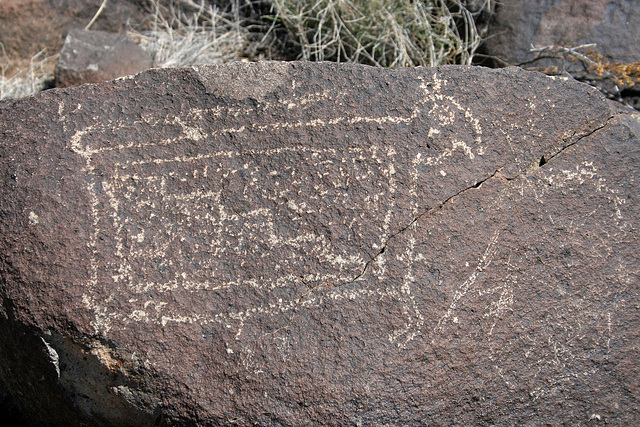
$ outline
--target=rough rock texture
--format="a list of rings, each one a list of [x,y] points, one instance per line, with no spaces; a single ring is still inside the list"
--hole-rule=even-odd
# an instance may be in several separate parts
[[[11,396],[9,391],[0,377],[0,418],[5,426],[28,426],[29,422],[23,417]]]
[[[295,63],[236,63],[196,70],[151,70],[129,79],[44,93],[24,100],[0,103],[0,274],[0,375],[27,414],[38,423],[105,425],[449,425],[636,424],[640,419],[640,293],[639,213],[640,116],[615,112],[596,90],[587,86],[513,68],[498,70],[464,67],[386,70],[350,65]]]
[[[69,31],[73,29],[84,29],[91,21],[104,0],[0,0],[0,44],[4,47],[0,54],[0,66],[6,66],[9,74],[17,69],[28,68],[32,57],[44,49],[47,55],[53,55],[59,52]],[[123,32],[129,25],[138,30],[148,27],[153,18],[151,14],[155,0],[109,0],[91,29],[112,32]],[[192,11],[198,9],[181,0],[158,0],[163,10],[170,8]],[[234,0],[197,0],[198,5],[204,1],[205,5],[211,4],[222,9],[228,9]],[[240,2],[243,11],[250,8],[250,3]]]
[[[554,0],[542,2],[538,0],[515,0],[499,3],[491,26],[484,47],[488,53],[509,64],[521,64],[533,59],[535,55],[529,52],[531,46],[538,47],[551,45],[576,46],[583,44],[596,43],[598,52],[613,61],[628,63],[640,61],[640,9],[636,0]]]
[[[153,62],[150,56],[140,47],[121,34],[98,31],[71,30],[67,36],[55,69],[56,87],[68,87],[75,86],[85,83],[97,83],[129,75],[136,74],[152,67]]]
[[[0,4],[0,42],[4,49],[2,54],[6,53],[7,57],[15,67],[20,68],[28,65],[31,58],[45,48],[48,55],[55,55],[62,47],[67,33],[74,28],[83,28],[90,22],[102,3],[102,0],[2,0]],[[145,19],[146,0],[125,0],[115,1],[111,0],[107,5],[91,29],[114,32],[118,32],[124,30],[128,20],[133,25],[141,22]]]

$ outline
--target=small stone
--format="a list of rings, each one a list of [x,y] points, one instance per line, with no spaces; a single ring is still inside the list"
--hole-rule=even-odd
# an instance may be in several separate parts
[[[67,36],[55,69],[56,87],[68,87],[80,85],[86,83],[97,83],[138,73],[152,67],[153,62],[150,56],[140,47],[121,34],[96,31],[79,30],[75,29],[70,31]]]

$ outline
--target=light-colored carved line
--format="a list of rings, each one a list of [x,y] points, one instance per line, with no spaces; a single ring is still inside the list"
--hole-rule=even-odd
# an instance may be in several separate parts
[[[417,107],[410,117],[358,117],[350,119],[340,118],[336,118],[328,120],[315,120],[306,122],[288,123],[275,123],[261,127],[254,125],[254,131],[258,131],[282,128],[306,127],[336,125],[341,123],[350,124],[354,124],[362,122],[383,124],[386,123],[409,123],[415,119],[421,110]],[[111,150],[157,145],[157,143],[149,143],[147,144],[130,144],[119,146],[93,150],[88,147],[77,151],[81,153],[85,158],[89,158],[93,154]],[[210,158],[216,155],[202,155],[191,157],[176,157],[172,159],[163,159],[159,161],[151,161],[147,163],[161,163],[175,161],[192,161],[200,159]],[[188,138],[195,139],[201,139],[210,135],[194,132],[199,130],[195,128],[185,129]],[[247,128],[241,127],[239,128],[234,128],[223,131],[228,133],[239,132],[243,132]],[[240,155],[237,152],[227,152],[225,156],[230,157]],[[88,186],[93,198],[95,198],[95,187]],[[93,212],[94,216],[94,224],[97,228],[97,210]],[[80,138],[91,129],[87,128],[82,133],[75,134]],[[114,166],[126,166],[136,164],[143,164],[143,162],[138,163],[118,164]],[[92,166],[89,161],[87,164],[88,171],[92,171]],[[439,98],[437,95],[431,95],[430,101]],[[167,145],[179,138],[164,141]],[[440,84],[436,79],[436,84],[435,89],[440,88]],[[388,290],[387,294],[389,295],[398,293]],[[276,149],[270,151],[273,153],[282,152]],[[465,117],[468,119],[473,119],[467,115],[465,110]],[[98,315],[99,308],[96,306],[96,315]],[[100,126],[94,126],[90,128],[93,130]],[[95,256],[93,262],[95,272]],[[379,296],[383,294],[376,291]],[[425,101],[420,104],[426,104],[426,97]],[[95,232],[97,237],[97,229]]]
[[[122,236],[122,232],[124,225],[120,218],[119,211],[120,201],[116,196],[114,186],[106,180],[101,183],[108,198],[110,207],[112,226],[115,232],[114,236],[116,243],[116,249],[115,256],[122,261],[118,264],[118,274],[114,275],[113,278],[116,283],[122,281],[131,281],[131,266],[128,260],[124,253],[124,240]],[[115,180],[117,180],[117,170]]]
[[[96,182],[96,178],[91,160],[92,151],[83,148],[80,143],[82,136],[92,130],[92,125],[85,129],[74,134],[71,140],[70,149],[82,157],[85,161],[87,177],[87,188],[90,204],[90,212],[92,228],[92,232],[90,233],[89,246],[91,254],[89,262],[90,272],[90,276],[88,281],[85,285],[85,292],[82,298],[83,303],[87,308],[95,313],[95,320],[90,322],[96,334],[101,333],[105,333],[109,330],[109,326],[106,321],[104,311],[96,302],[93,294],[98,282],[97,253],[98,227],[99,217],[97,207],[99,203],[95,190]]]
[[[310,233],[283,240],[274,236],[276,241],[269,240],[270,250],[275,251],[282,247],[289,246],[300,248],[299,242],[314,242],[314,249],[310,252],[317,252],[316,257],[321,262],[326,262],[333,266],[337,266],[345,270],[356,270],[366,263],[360,255],[353,255],[345,257],[340,254],[333,254],[325,237]],[[167,292],[175,289],[180,286],[186,289],[195,291],[205,289],[210,290],[225,289],[230,287],[247,284],[253,286],[258,282],[246,281],[238,282],[232,281],[216,285],[212,285],[213,278],[207,281],[181,281],[177,279],[161,283],[152,282],[146,283],[129,283],[129,289],[135,293],[142,293],[152,290],[159,292]],[[288,284],[279,279],[261,279],[259,288],[273,289],[286,286]],[[346,282],[348,278],[334,275],[325,275],[320,279],[307,276],[307,281],[321,281]],[[149,253],[140,254],[137,250],[135,255],[132,254],[129,260],[137,258],[146,258]],[[213,262],[218,260],[210,260],[208,266],[206,262],[199,266],[204,269],[210,269]],[[283,258],[282,263],[286,265],[287,258]],[[172,243],[168,242],[167,247]]]
[[[402,258],[406,263],[400,295],[400,300],[403,304],[402,309],[403,313],[406,317],[406,321],[403,328],[395,331],[388,336],[389,341],[396,342],[403,334],[405,337],[403,342],[397,342],[398,347],[403,348],[418,335],[420,334],[420,329],[424,325],[425,319],[415,302],[415,295],[411,295],[411,285],[415,282],[414,269],[417,258],[415,255],[415,235],[417,227],[417,221],[411,223],[408,229],[407,247],[405,253]],[[419,178],[418,167],[423,161],[420,153],[417,153],[412,162],[410,195],[413,201],[412,205],[412,218],[417,218],[419,215],[419,208],[417,200],[417,189]]]
[[[324,295],[313,297],[289,299],[283,299],[243,311],[211,314],[206,314],[198,313],[191,315],[169,314],[161,316],[160,321],[163,326],[169,323],[195,323],[206,324],[217,323],[225,325],[229,329],[235,323],[240,330],[247,320],[259,315],[276,316],[289,312],[299,307],[310,308],[318,307],[323,304],[325,299],[342,300],[348,300],[352,301],[360,298],[369,297],[377,297],[380,299],[387,297],[395,299],[399,299],[401,296],[399,291],[393,287],[382,289],[368,289],[364,288],[345,291],[331,287],[331,290]],[[346,283],[351,281],[350,277],[344,279]]]
[[[461,284],[455,292],[447,312],[440,318],[434,329],[435,334],[443,331],[445,323],[454,314],[459,302],[467,293],[469,289],[476,281],[479,273],[483,272],[490,264],[497,250],[496,246],[500,232],[497,229],[488,244],[473,273]]]
[[[279,288],[284,288],[292,284],[300,282],[301,277],[293,275],[286,275],[272,279],[270,278],[251,279],[234,281],[230,281],[219,283],[214,280],[208,281],[182,281],[178,282],[177,280],[161,283],[147,282],[149,283],[139,283],[129,288],[135,294],[144,294],[150,290],[157,292],[164,292],[174,290],[179,287],[189,291],[218,291],[228,289],[235,287],[248,287],[256,289],[271,290]],[[332,283],[340,282],[345,283],[350,280],[351,276],[341,276],[333,274],[315,275],[307,275],[301,279],[307,282],[322,283],[316,287],[323,287],[323,282],[328,289]],[[221,314],[218,314],[219,319],[225,316]]]
[[[100,329],[106,333],[110,327],[106,322],[107,318],[103,308],[98,306],[91,295],[93,289],[97,284],[96,244],[97,240],[99,216],[97,210],[98,203],[95,188],[95,177],[91,161],[92,155],[107,151],[143,147],[149,145],[157,145],[157,143],[120,145],[115,147],[107,147],[100,149],[92,149],[87,146],[83,148],[80,143],[84,135],[92,131],[106,128],[106,125],[95,124],[77,132],[72,138],[72,150],[81,155],[86,160],[86,171],[92,178],[87,188],[92,200],[92,211],[93,235],[90,244],[92,249],[91,266],[91,273],[92,277],[88,292],[83,299],[88,307],[93,308],[96,315],[96,320],[95,324],[96,332]],[[277,123],[264,127],[253,126],[258,130],[278,129],[279,127],[290,128],[305,126],[324,126],[338,124],[345,121],[344,117],[328,121],[316,120],[304,123]],[[348,120],[348,123],[369,122],[384,123],[391,122],[395,123],[408,122],[406,119],[390,117],[376,118],[359,117]],[[177,116],[175,122],[181,125],[189,138],[196,140],[206,137],[198,129],[192,128],[187,129]],[[123,260],[122,248],[122,237],[117,244],[116,252]],[[232,133],[245,131],[244,126],[236,129],[228,129],[222,132]],[[120,279],[127,273],[127,265],[122,264],[120,268]],[[213,157],[209,156],[197,156],[188,160],[180,159],[184,161],[189,161]],[[112,208],[114,201],[117,204],[114,194],[108,193]],[[232,157],[239,153],[227,152],[216,154]],[[166,145],[173,142],[178,138],[174,138],[163,141]],[[417,115],[416,110],[409,120],[413,120]],[[126,165],[144,164],[134,162]],[[193,284],[197,288],[203,284]],[[121,229],[123,225],[114,224]],[[115,164],[116,168],[124,164]],[[117,218],[117,206],[114,214]],[[275,149],[272,153],[278,153]],[[120,234],[118,229],[117,234]],[[181,161],[177,159],[171,159]]]
[[[326,119],[316,119],[308,121],[300,121],[291,123],[287,122],[279,122],[260,125],[243,126],[232,128],[228,128],[208,133],[199,130],[198,139],[207,138],[214,138],[221,135],[242,133],[247,131],[254,132],[266,132],[281,129],[290,129],[312,127],[322,127],[333,126],[341,124],[353,125],[359,123],[375,123],[379,125],[390,123],[397,124],[407,124],[413,122],[422,110],[415,108],[409,117],[396,117],[392,116],[376,117],[352,117],[354,118],[341,117]],[[129,149],[138,149],[151,146],[170,145],[174,143],[178,140],[189,139],[185,138],[176,137],[167,139],[160,141],[146,142],[136,144],[132,143],[116,145],[102,148],[93,149],[91,153],[99,153]],[[149,161],[130,164],[141,164],[154,162],[153,160]],[[179,161],[177,157],[168,161]]]
[[[443,95],[441,91],[448,83],[448,80],[439,78],[437,73],[435,73],[431,82],[425,82],[422,77],[417,78],[423,82],[420,86],[424,92],[425,99],[429,101],[432,105],[428,115],[435,118],[441,126],[450,125],[456,121],[455,112],[451,107],[452,104],[456,110],[464,114],[464,118],[471,126],[475,134],[475,140],[478,145],[476,151],[478,155],[483,155],[485,147],[482,144],[482,128],[478,119],[474,117],[470,109],[464,107],[452,96]],[[425,158],[425,163],[429,165],[437,165],[441,164],[443,158],[451,156],[454,151],[458,148],[462,149],[466,156],[473,160],[475,156],[471,149],[464,141],[456,140],[452,140],[452,147],[444,150],[438,156]],[[431,128],[429,132],[429,136],[440,134],[440,130]],[[442,110],[442,115],[438,112]],[[426,105],[427,101],[422,103]]]
[[[568,183],[573,182],[582,185],[586,182],[592,182],[597,192],[606,194],[607,199],[613,202],[615,209],[615,217],[613,219],[618,227],[620,222],[623,218],[620,207],[626,203],[625,199],[619,196],[620,191],[614,188],[610,188],[607,184],[607,180],[603,177],[598,175],[598,170],[594,165],[594,161],[584,161],[579,165],[575,165],[575,170],[562,169],[553,175],[548,175],[544,177],[547,182],[555,187],[564,187]]]
[[[297,153],[295,154],[309,153],[313,156],[317,156],[329,154],[336,155],[338,151],[334,148],[318,149],[307,146],[300,146],[296,147],[290,146],[277,148],[260,150],[248,150],[243,153],[236,151],[220,151],[204,155],[177,157],[166,159],[156,159],[144,161],[126,162],[114,162],[114,167],[123,169],[119,177],[122,182],[131,179],[147,179],[156,181],[160,178],[155,175],[141,176],[139,171],[133,174],[126,174],[126,168],[137,165],[154,163],[161,164],[171,162],[192,162],[220,157],[225,158],[230,158],[241,157],[242,155],[251,156],[263,156],[267,157],[284,153]],[[368,148],[354,147],[345,147],[345,151],[350,154],[363,156],[368,151],[372,151],[378,148],[374,146]]]
[[[324,256],[334,265],[339,265],[343,268],[362,265],[365,262],[359,257],[352,259],[344,259],[339,255],[331,257],[330,254],[320,254],[320,258]],[[213,287],[209,282],[186,282],[188,288],[196,290],[205,289],[223,289],[232,286],[241,286],[241,284],[231,282]],[[169,290],[178,285],[177,281],[161,284],[149,283],[135,287],[143,293],[152,287],[157,291]],[[362,292],[352,291],[347,294],[349,299],[375,294],[381,296],[392,294],[398,296],[399,292],[391,291],[384,292],[374,291],[370,292],[364,291]],[[196,192],[178,196],[180,198],[191,200],[195,200],[201,197],[208,197],[213,194],[208,193]],[[207,318],[199,315],[195,318],[187,316],[177,316],[176,321],[199,321],[204,322]],[[352,277],[338,277],[332,276],[323,278],[326,281],[331,281],[333,284],[337,282],[347,282],[351,281]],[[350,151],[354,154],[362,155],[367,149],[355,148]],[[304,237],[305,236],[296,236],[295,238],[289,239],[283,244],[289,244]],[[346,297],[335,292],[330,297],[338,299]],[[324,242],[321,246],[326,253],[328,249],[327,242]],[[269,285],[272,289],[276,286],[288,286],[279,281],[277,285]],[[242,320],[246,317],[243,313],[234,316]],[[292,302],[288,301],[283,307],[293,307]],[[170,316],[166,316],[163,320],[165,323],[170,321]],[[319,238],[322,240],[324,236],[312,236],[316,239]],[[261,313],[266,313],[264,308],[257,311]],[[392,148],[389,155],[395,154]],[[309,305],[309,302],[305,302],[304,305]],[[374,147],[370,149],[375,149],[378,147]]]

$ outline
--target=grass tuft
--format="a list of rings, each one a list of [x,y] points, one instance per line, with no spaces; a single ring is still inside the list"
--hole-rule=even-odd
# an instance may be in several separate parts
[[[219,10],[207,0],[175,0],[171,2],[152,0],[153,13],[144,27],[129,27],[126,35],[149,52],[156,67],[182,67],[194,65],[223,63],[232,61],[294,58],[315,61],[357,62],[382,67],[433,66],[444,64],[471,64],[475,52],[481,42],[481,34],[476,25],[476,18],[493,7],[493,0],[232,0],[228,10]],[[50,57],[41,52],[32,58],[30,66],[9,75],[9,66],[1,66],[0,99],[23,97],[42,90],[53,80],[53,71],[58,54]],[[105,0],[100,8],[109,7]]]
[[[316,61],[357,62],[382,67],[434,66],[444,64],[471,64],[475,52],[481,42],[480,33],[473,18],[491,7],[490,1],[486,1],[472,13],[466,6],[467,2],[460,0],[278,0],[271,0],[274,19],[286,27],[291,39],[300,49],[299,59]]]
[[[150,30],[139,32],[130,28],[127,35],[151,54],[156,67],[181,67],[193,65],[223,63],[241,59],[251,51],[252,34],[240,14],[238,4],[234,1],[231,11],[222,11],[202,1],[198,3],[192,0],[181,0],[182,8],[162,6],[158,0],[153,0],[154,12]]]
[[[0,100],[22,98],[40,92],[50,85],[53,79],[53,71],[59,55],[47,56],[44,49],[32,57],[28,67],[15,70],[16,68],[3,52],[4,58],[0,67]]]
[[[531,63],[535,65],[537,61],[552,60],[554,64],[543,68],[534,66],[529,68],[550,75],[568,75],[577,80],[591,85],[597,88],[607,97],[628,105],[636,109],[640,109],[638,104],[640,97],[640,62],[628,63],[612,62],[596,51],[597,44],[586,44],[577,46],[566,46],[554,45],[535,48],[529,50],[537,55]]]

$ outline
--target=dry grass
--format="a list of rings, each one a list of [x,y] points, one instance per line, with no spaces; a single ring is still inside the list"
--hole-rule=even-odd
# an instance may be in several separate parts
[[[46,87],[53,78],[53,69],[59,55],[47,56],[44,50],[31,58],[29,66],[25,68],[17,69],[12,62],[7,59],[6,54],[0,66],[0,100],[18,98],[22,98],[41,91]]]
[[[420,1],[394,0],[272,0],[274,18],[286,27],[291,38],[300,48],[300,59],[318,61],[357,62],[383,67],[432,66],[444,64],[471,64],[475,52],[481,42],[480,33],[475,24],[474,16],[491,6],[490,1],[486,1],[473,14],[465,5],[469,2],[458,0],[424,0]]]
[[[598,88],[605,96],[634,108],[640,110],[640,62],[628,63],[613,62],[598,53],[596,44],[585,44],[577,46],[567,46],[553,45],[530,49],[536,56],[528,69],[539,71],[549,75],[567,75],[577,80]],[[545,65],[535,66],[538,61]],[[551,65],[543,61],[551,61]]]
[[[238,4],[234,2],[231,11],[222,11],[203,2],[197,3],[192,0],[181,0],[182,8],[165,8],[157,0],[153,2],[154,8],[153,19],[150,30],[139,32],[130,28],[128,36],[139,44],[151,54],[156,67],[181,67],[202,64],[213,64],[234,61],[250,55],[256,55],[255,37],[251,32],[249,23],[240,16]]]
[[[251,27],[245,20],[241,19],[236,2],[232,10],[223,12],[211,6],[205,6],[204,1],[180,0],[181,7],[166,8],[157,0],[152,1],[154,10],[148,30],[129,29],[127,36],[139,44],[151,54],[155,67],[181,67],[199,64],[213,64],[238,60],[252,53],[257,57],[255,38],[250,31]],[[33,57],[28,67],[18,69],[6,59],[0,63],[0,99],[21,98],[42,91],[53,78],[53,72],[58,55],[48,56],[42,51]]]
[[[306,60],[349,62],[358,62],[382,67],[429,66],[444,64],[470,64],[475,51],[481,43],[481,36],[474,19],[479,13],[490,8],[493,0],[263,0],[273,13],[260,21],[248,19],[240,10],[242,6],[256,6],[256,0],[233,0],[231,10],[220,11],[203,0],[175,0],[176,6],[166,7],[164,2],[153,0],[153,13],[144,30],[130,27],[127,35],[150,53],[156,67],[181,67],[202,64],[213,64],[241,60],[281,59],[288,56],[273,46],[296,47],[293,56]],[[42,52],[32,58],[30,66],[10,75],[1,64],[0,99],[23,97],[42,90],[53,77],[53,70],[57,55],[48,57]],[[283,43],[281,39],[283,35],[294,43]],[[111,7],[105,0],[102,6]]]
[[[582,67],[567,72],[575,78],[579,80],[602,80],[609,79],[621,88],[630,88],[640,84],[640,62],[630,63],[611,62],[606,58],[595,50],[598,45],[592,44],[587,44],[578,46],[558,46],[554,45],[537,48],[532,48],[530,51],[538,54],[537,60],[545,58],[551,58],[569,62],[575,64],[579,63]],[[552,66],[542,71],[547,74],[559,74],[565,70],[559,70],[557,66]]]

